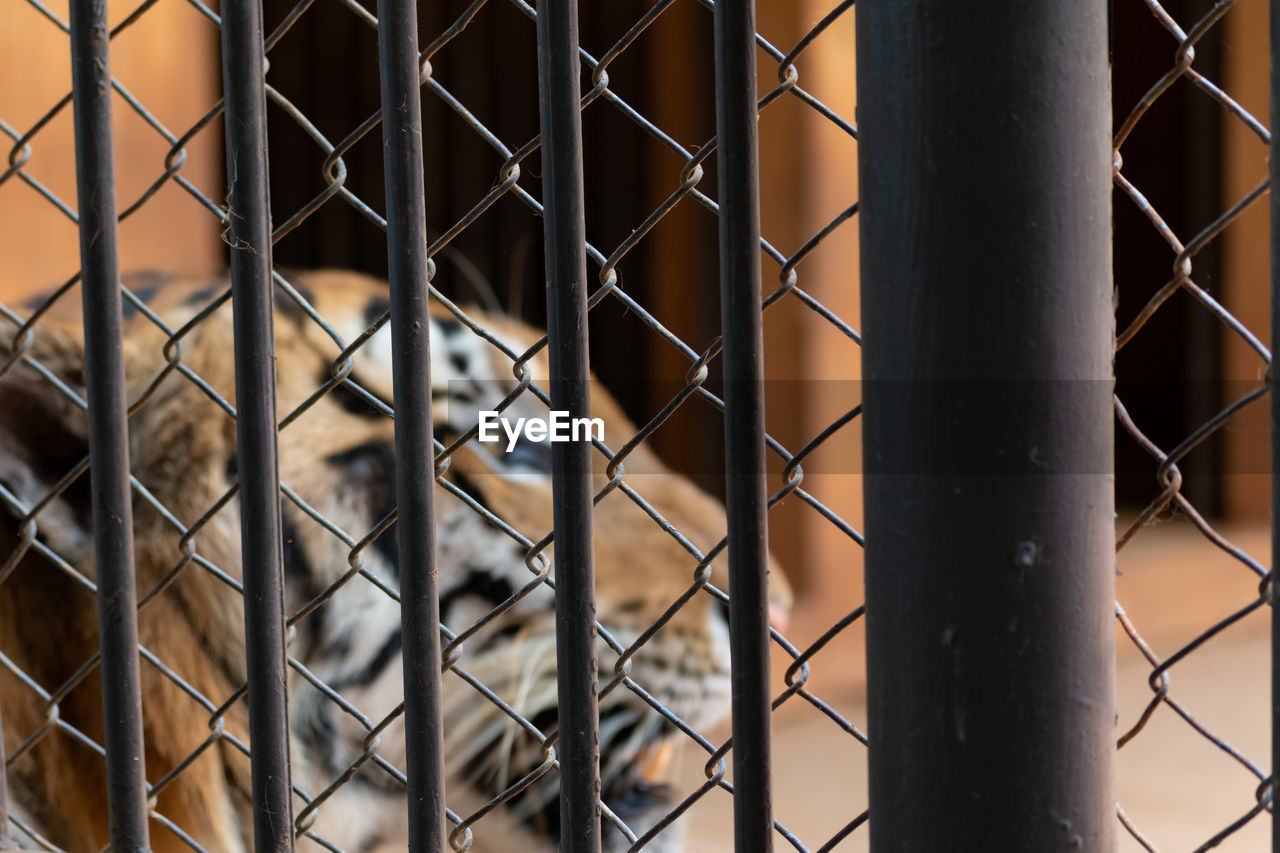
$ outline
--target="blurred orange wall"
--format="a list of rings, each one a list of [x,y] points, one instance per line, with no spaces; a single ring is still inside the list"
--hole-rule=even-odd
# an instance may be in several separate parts
[[[60,25],[26,2],[6,4],[0,40],[0,143],[5,146],[5,164],[22,161],[18,171],[0,181],[0,301],[11,302],[69,279],[78,269],[78,236],[74,221],[28,182],[37,183],[74,213],[77,206],[71,101],[54,110],[72,92],[69,38]],[[150,7],[111,40],[112,75],[174,138],[183,135],[215,104],[219,96],[216,27],[187,2],[163,2]],[[206,271],[221,265],[218,218],[171,179],[120,224],[121,269],[160,268],[182,271]],[[153,128],[118,94],[112,99],[118,207],[122,212],[164,175],[171,142]],[[177,173],[213,201],[221,197],[221,122],[211,122],[186,145],[186,162]],[[110,4],[110,25],[115,28],[138,4]],[[68,0],[49,0],[46,8],[64,24],[68,19]],[[31,134],[21,147],[14,140]]]
[[[1264,342],[1270,341],[1269,296],[1269,197],[1265,194],[1223,233],[1223,300],[1226,307]],[[1269,440],[1269,401],[1268,397],[1236,415],[1224,435],[1224,507],[1226,516],[1234,520],[1262,520],[1270,517]],[[1222,23],[1227,29],[1223,52],[1224,89],[1264,125],[1269,125],[1268,46],[1268,9],[1265,3],[1238,4]],[[1268,147],[1237,118],[1224,116],[1223,156],[1224,162],[1222,210],[1226,210],[1268,177]],[[1227,397],[1235,397],[1262,378],[1261,359],[1235,335],[1224,332],[1224,377],[1229,381]]]

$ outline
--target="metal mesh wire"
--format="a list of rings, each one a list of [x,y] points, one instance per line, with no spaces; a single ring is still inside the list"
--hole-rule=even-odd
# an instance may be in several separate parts
[[[1263,379],[1230,387],[1217,412],[1173,443],[1149,440],[1153,425],[1135,421],[1120,394],[1115,403],[1122,441],[1132,440],[1150,457],[1154,497],[1120,528],[1117,549],[1154,534],[1147,529],[1176,513],[1239,571],[1214,570],[1214,583],[1238,588],[1235,607],[1172,640],[1146,641],[1140,620],[1124,610],[1125,580],[1120,579],[1116,616],[1126,642],[1145,662],[1150,698],[1118,725],[1122,775],[1134,744],[1153,737],[1160,720],[1175,722],[1185,737],[1168,736],[1169,750],[1188,750],[1186,737],[1205,745],[1242,780],[1238,815],[1204,838],[1202,850],[1236,837],[1271,805],[1265,758],[1231,746],[1231,733],[1196,711],[1200,696],[1184,696],[1174,675],[1205,648],[1234,638],[1265,610],[1268,574],[1264,563],[1230,542],[1183,491],[1185,461],[1265,395]],[[627,79],[612,80],[610,70],[677,2],[656,2],[613,42],[582,51],[585,111],[611,110],[671,155],[657,177],[673,188],[622,240],[587,247],[596,282],[590,304],[621,306],[687,366],[685,381],[622,448],[597,445],[618,476],[606,487],[642,508],[659,528],[665,521],[624,470],[633,445],[656,434],[681,406],[723,406],[708,380],[720,348],[717,340],[686,340],[621,285],[620,274],[671,211],[691,205],[713,216],[718,208],[706,176],[715,158],[715,140],[682,141],[646,112]],[[1267,128],[1197,67],[1195,47],[1226,22],[1239,3],[1204,4],[1182,21],[1155,2],[1144,3],[1168,36],[1168,70],[1117,124],[1116,206],[1133,205],[1168,248],[1173,277],[1116,284],[1151,294],[1141,310],[1118,321],[1117,359],[1157,315],[1182,298],[1214,318],[1256,358],[1260,378],[1270,369],[1270,351],[1204,282],[1197,283],[1197,262],[1266,192],[1266,164],[1259,159],[1254,188],[1226,201],[1209,221],[1173,228],[1126,170],[1127,142],[1170,91],[1189,86],[1261,143],[1270,142]],[[422,90],[464,124],[498,164],[486,184],[473,186],[461,216],[433,223],[432,254],[443,255],[500,204],[514,203],[540,216],[536,137],[510,137],[495,130],[455,90],[459,82],[434,75],[432,58],[457,47],[478,16],[514,13],[527,21],[526,38],[533,40],[534,6],[516,0],[477,0],[424,40]],[[465,642],[491,629],[523,598],[551,585],[547,530],[520,530],[444,477],[442,500],[462,502],[523,553],[530,571],[526,586],[467,628],[445,634],[445,677],[467,683],[502,711],[544,759],[481,807],[449,814],[454,847],[482,846],[487,818],[556,768],[554,727],[494,692],[468,670]],[[708,566],[724,545],[699,550],[679,529],[665,530],[691,557],[688,589],[640,637],[625,643],[603,621],[600,634],[614,653],[601,671],[601,695],[630,691],[684,737],[706,771],[678,791],[668,817],[638,831],[606,807],[604,818],[630,846],[644,847],[671,823],[732,791],[724,731],[699,731],[658,700],[629,670],[637,651],[696,596],[726,597],[710,583]],[[864,608],[855,605],[797,646],[775,631],[779,686],[774,710],[804,716],[833,750],[853,746],[843,765],[862,761],[858,703],[819,695],[812,682],[830,648],[857,631]],[[854,4],[847,0],[815,17],[811,29],[782,44],[760,37],[762,127],[789,108],[809,111],[842,137],[852,159],[856,134],[851,122],[806,85],[806,51],[821,40],[848,39]],[[294,691],[312,690],[364,733],[357,756],[316,790],[295,786],[297,830],[325,849],[337,849],[316,827],[335,792],[369,771],[403,785],[405,771],[381,754],[382,737],[404,710],[372,716],[293,656]],[[277,217],[276,240],[289,236],[325,205],[346,205],[378,230],[387,226],[375,202],[352,190],[347,155],[378,129],[377,112],[355,127],[321,130],[279,90],[268,88],[271,107],[289,118],[323,157],[312,200]],[[858,343],[855,327],[816,297],[802,275],[806,264],[852,234],[856,204],[847,203],[824,224],[795,243],[767,242],[761,247],[778,279],[766,289],[766,311],[799,310],[808,333]],[[214,103],[192,126],[171,129],[116,79],[117,111],[150,127],[165,151],[148,182],[121,198],[120,215],[126,222],[162,192],[179,191],[209,214],[208,228],[221,228],[227,214],[217,193],[184,173],[193,139],[218,132],[222,107]],[[74,225],[77,213],[43,152],[72,106],[69,91],[35,121],[16,127],[0,114],[0,130],[12,143],[0,180],[0,204],[44,205]],[[144,646],[143,666],[172,684],[208,725],[208,736],[183,759],[149,780],[153,829],[197,850],[206,848],[157,808],[156,798],[212,751],[248,753],[249,745],[227,728],[228,714],[243,703],[244,689],[207,697],[186,680],[180,667]],[[9,765],[18,768],[46,738],[66,737],[88,756],[103,756],[99,739],[70,723],[62,710],[69,698],[91,692],[98,659],[90,656],[60,683],[42,683],[0,652],[0,666],[36,698],[45,714],[36,728],[7,731]],[[50,544],[53,505],[86,476],[87,459],[71,466],[38,502],[0,486],[0,504],[17,520],[18,540],[0,562],[1,584],[28,554],[38,554],[85,593],[96,594],[94,581]],[[852,558],[863,543],[857,529],[822,499],[820,485],[806,485],[804,464],[858,417],[855,400],[837,416],[799,441],[769,442],[781,476],[769,504],[799,504],[836,530]],[[285,482],[286,511],[324,531],[347,551],[349,571],[291,612],[290,627],[297,629],[348,584],[371,584],[393,602],[397,590],[365,565],[364,554],[395,522],[390,516],[368,530],[344,530]],[[139,591],[140,610],[150,606],[183,573],[200,572],[238,592],[236,573],[201,551],[202,533],[234,495],[233,489],[187,524],[135,479],[135,499],[155,510],[179,545],[171,568],[154,587]],[[46,313],[75,300],[76,273],[44,303],[0,306],[14,344],[0,362],[0,376],[17,369],[41,372],[51,391],[81,410],[83,395],[28,355]],[[282,413],[282,430],[338,386],[352,388],[350,358],[370,335],[345,341],[285,275],[276,286],[343,350],[328,378],[295,411]],[[797,850],[826,850],[865,843],[866,810],[851,802],[823,831],[801,832],[781,808],[774,823],[781,838]],[[180,328],[171,328],[133,291],[127,303],[168,337],[168,368],[205,393],[230,418],[235,409],[214,386],[183,362],[181,341],[229,297],[216,294],[205,311]],[[1131,841],[1144,850],[1158,850],[1161,829],[1136,806],[1117,814]],[[317,0],[302,0],[285,15],[267,39],[267,53],[308,15]],[[68,32],[68,23],[48,4],[25,0],[34,25]],[[340,0],[354,28],[375,28],[374,14],[356,0]],[[111,31],[116,40],[158,4],[149,0],[128,13]],[[218,13],[198,0],[186,0],[191,12],[217,27]],[[441,470],[471,435],[438,447]],[[796,773],[796,780],[821,788],[823,778]],[[507,351],[513,367],[534,354]],[[15,812],[11,822],[23,833],[33,832]],[[366,388],[365,401],[390,413]],[[1181,775],[1179,785],[1205,784]],[[1116,44],[1118,62],[1130,46]]]
[[[602,801],[602,816],[624,848],[642,849],[688,812],[734,789],[724,760],[731,747],[724,730],[699,731],[630,672],[635,655],[695,597],[727,598],[710,581],[710,564],[725,544],[702,550],[646,500],[644,478],[626,479],[626,458],[636,445],[655,434],[679,407],[705,404],[722,412],[723,402],[708,383],[720,350],[719,340],[684,340],[620,285],[619,271],[673,208],[694,205],[714,217],[718,207],[706,175],[715,158],[715,139],[682,143],[646,114],[610,79],[610,70],[676,2],[656,2],[612,43],[580,55],[585,76],[583,111],[612,110],[672,155],[656,177],[674,188],[617,245],[588,245],[588,259],[597,279],[589,300],[593,310],[610,303],[634,317],[688,366],[683,384],[621,448],[595,442],[613,478],[596,499],[630,500],[689,555],[689,585],[639,636],[625,641],[604,617],[599,634],[613,654],[601,662],[600,697],[626,691],[649,708],[649,716],[681,734],[703,780],[679,783],[669,814],[652,825],[632,827]],[[552,586],[548,530],[521,529],[444,476],[453,455],[474,438],[474,431],[437,446],[442,502],[461,502],[523,554],[529,580],[498,607],[456,632],[444,629],[444,678],[465,683],[495,705],[543,760],[478,807],[448,812],[454,849],[483,848],[487,819],[557,769],[555,726],[469,673],[466,642],[489,631],[524,598]],[[422,55],[422,92],[455,114],[499,163],[488,184],[469,187],[470,204],[452,221],[432,222],[431,254],[439,256],[498,204],[515,201],[533,217],[542,215],[536,173],[540,139],[504,136],[488,126],[432,67],[432,59],[454,47],[478,16],[516,13],[527,21],[524,37],[533,41],[535,8],[521,0],[475,0],[442,30],[427,34]],[[293,693],[311,691],[363,735],[347,767],[306,788],[294,781],[296,831],[323,849],[338,850],[318,823],[337,791],[372,774],[391,787],[405,784],[404,768],[382,754],[387,731],[403,715],[403,704],[384,714],[361,707],[292,654]],[[229,722],[244,709],[245,685],[224,695],[205,695],[159,650],[141,647],[142,668],[170,683],[182,696],[181,713],[207,720],[208,735],[182,759],[147,778],[152,832],[197,851],[206,849],[188,827],[160,811],[158,797],[212,754],[248,754],[249,746]],[[774,631],[781,681],[773,706],[779,713],[807,705],[806,725],[821,728],[825,744],[849,744],[851,762],[860,759],[866,736],[854,719],[856,702],[820,696],[812,682],[826,650],[853,632],[864,610],[852,602],[838,621],[805,634],[811,639],[799,647]],[[856,134],[849,116],[842,116],[805,85],[802,72],[814,43],[841,39],[851,45],[853,1],[845,0],[819,17],[797,40],[778,45],[762,34],[757,41],[762,72],[761,123],[769,123],[784,103],[812,113],[838,136],[852,161]],[[269,106],[292,121],[324,158],[314,197],[296,209],[276,212],[275,241],[301,228],[324,206],[346,205],[379,231],[387,228],[376,202],[350,188],[347,155],[380,129],[377,111],[357,126],[323,131],[278,90],[267,73]],[[223,106],[214,102],[192,126],[170,129],[118,80],[113,80],[116,113],[145,121],[166,148],[150,182],[119,204],[124,223],[162,192],[180,191],[209,214],[208,229],[224,228],[228,213],[216,194],[185,174],[192,139],[218,133]],[[847,198],[829,220],[794,245],[761,244],[778,282],[766,288],[765,310],[788,304],[802,313],[808,332],[858,344],[858,332],[806,288],[802,269],[830,247],[852,238],[856,205]],[[398,604],[398,589],[365,563],[368,552],[396,521],[393,514],[369,529],[345,529],[284,481],[285,515],[322,531],[347,552],[348,571],[291,610],[291,638],[346,587],[368,584]],[[176,544],[171,566],[152,587],[138,590],[140,613],[155,605],[178,579],[197,572],[241,594],[238,572],[201,548],[219,514],[236,497],[234,486],[188,523],[134,478],[135,503],[149,507]],[[88,754],[104,756],[99,738],[67,722],[66,702],[93,691],[98,658],[92,655],[61,683],[43,683],[0,652],[0,663],[44,708],[44,723],[31,730],[9,728],[9,767],[19,768],[45,739],[66,735]],[[19,539],[0,564],[1,584],[29,553],[38,554],[91,596],[97,589],[83,568],[61,556],[49,531],[59,523],[52,508],[87,476],[88,458],[71,467],[41,499],[33,502],[0,485],[0,502],[17,521]],[[74,225],[77,213],[41,168],[42,146],[72,106],[69,92],[31,125],[15,128],[0,115],[0,129],[11,141],[7,166],[0,175],[3,204],[50,205]],[[804,463],[859,415],[855,400],[849,399],[839,415],[798,442],[768,441],[782,474],[769,506],[784,501],[802,506],[837,532],[852,562],[862,542],[857,530],[805,483]],[[176,328],[150,307],[145,279],[124,295],[135,323],[153,323],[166,338],[165,365],[131,405],[131,415],[142,410],[165,378],[175,373],[202,392],[229,421],[236,413],[224,390],[184,362],[183,340],[228,303],[229,291],[211,293],[207,307]],[[0,372],[35,371],[76,409],[87,408],[81,393],[30,354],[49,313],[75,311],[77,272],[45,300],[0,308],[14,343],[0,364]],[[281,411],[281,431],[336,388],[351,390],[389,417],[391,408],[351,377],[352,358],[388,320],[383,314],[358,338],[345,340],[289,277],[276,273],[275,285],[340,351],[327,377],[292,411]],[[825,816],[830,828],[800,833],[781,809],[774,823],[780,837],[797,850],[833,850],[868,820],[865,809],[849,803],[846,813]],[[266,38],[267,53],[305,18],[317,0],[301,0]],[[159,2],[146,0],[112,28],[117,54],[129,47],[123,36]],[[340,0],[352,28],[376,28],[374,13],[357,0]],[[68,33],[68,23],[41,0],[26,0],[45,25]],[[477,334],[496,344],[493,336],[433,287],[433,295]],[[523,394],[549,401],[525,371],[503,408]],[[503,353],[517,375],[543,344],[530,351]],[[187,0],[191,9],[216,29],[220,16],[199,0]],[[48,849],[57,849],[14,813],[12,825]]]
[[[1117,362],[1122,369],[1130,344],[1150,336],[1151,321],[1190,303],[1189,312],[1210,317],[1251,364],[1258,379],[1210,383],[1215,391],[1214,413],[1176,440],[1158,443],[1147,436],[1160,424],[1135,422],[1122,391],[1115,400],[1119,443],[1135,442],[1149,460],[1141,474],[1154,480],[1147,502],[1133,518],[1124,518],[1118,529],[1119,570],[1116,615],[1121,631],[1120,638],[1121,675],[1146,669],[1149,697],[1123,712],[1117,728],[1121,778],[1138,772],[1137,760],[1161,764],[1178,788],[1196,790],[1196,802],[1224,798],[1210,796],[1218,786],[1229,786],[1237,811],[1215,831],[1203,831],[1197,851],[1226,842],[1261,845],[1261,821],[1249,824],[1272,807],[1266,756],[1234,747],[1227,739],[1243,734],[1239,719],[1224,717],[1214,696],[1179,686],[1178,671],[1207,656],[1206,647],[1228,655],[1243,655],[1224,644],[1249,636],[1250,614],[1265,612],[1270,578],[1265,562],[1229,541],[1183,491],[1188,457],[1209,456],[1208,445],[1243,423],[1241,413],[1264,396],[1272,358],[1267,346],[1232,311],[1199,266],[1268,189],[1265,156],[1235,164],[1249,173],[1250,190],[1218,201],[1209,220],[1174,226],[1147,198],[1155,191],[1168,196],[1169,185],[1136,185],[1126,156],[1136,132],[1178,93],[1212,106],[1229,129],[1267,145],[1271,136],[1262,122],[1197,65],[1197,49],[1219,34],[1238,3],[1191,4],[1179,20],[1156,1],[1144,3],[1162,31],[1170,60],[1136,104],[1120,104],[1115,135],[1115,203],[1118,214],[1135,208],[1158,237],[1172,263],[1172,276],[1164,280],[1161,268],[1144,269],[1141,280],[1117,280],[1117,291],[1138,290],[1146,302],[1134,315],[1118,317]],[[1125,611],[1126,595],[1140,594],[1125,578],[1128,554],[1163,535],[1150,529],[1175,517],[1187,520],[1201,538],[1183,535],[1178,544],[1201,565],[1196,571],[1204,588],[1217,587],[1231,603],[1225,610],[1199,607],[1189,599],[1171,605],[1189,614],[1174,632],[1164,628],[1159,641],[1144,640],[1142,619]],[[1162,813],[1149,805],[1120,802],[1118,812],[1127,843],[1148,851],[1187,848],[1188,832],[1160,825]],[[1136,40],[1115,44],[1117,68],[1141,49]],[[1266,682],[1265,672],[1251,659],[1242,662],[1241,678]],[[1121,683],[1121,694],[1140,695],[1140,685]],[[1147,601],[1138,601],[1152,623],[1160,620]],[[1199,471],[1210,476],[1223,473],[1210,463]],[[1212,352],[1188,352],[1196,360],[1212,359]],[[1147,234],[1130,234],[1135,244]],[[1153,758],[1152,748],[1169,759]],[[1255,473],[1236,469],[1229,474]]]

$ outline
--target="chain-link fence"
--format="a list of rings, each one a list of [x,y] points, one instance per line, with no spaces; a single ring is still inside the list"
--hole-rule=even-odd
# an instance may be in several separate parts
[[[1269,188],[1266,9],[1255,3],[1133,3],[1114,35],[1117,336],[1117,465],[1131,499],[1117,526],[1117,607],[1121,706],[1118,726],[1119,812],[1125,849],[1266,849],[1272,830],[1262,814],[1270,809],[1268,660],[1269,546],[1267,541],[1269,449],[1266,405],[1270,371],[1265,197]],[[1159,153],[1173,135],[1185,141],[1170,158]],[[1182,593],[1173,601],[1153,592],[1157,583]],[[1164,367],[1153,369],[1152,350],[1163,350]],[[1133,781],[1164,776],[1141,789]]]
[[[11,142],[0,189],[0,780],[0,847],[79,850],[483,850],[868,849],[916,849],[1208,849],[1262,850],[1269,831],[1269,520],[1267,249],[1266,6],[1257,2],[1026,3],[985,16],[935,3],[906,11],[866,2],[858,33],[862,143],[853,125],[854,3],[571,2],[145,1],[131,7],[18,0],[0,14],[0,129]],[[515,430],[556,411],[600,417],[603,433],[575,444]],[[868,363],[863,371],[856,226],[862,226]],[[868,502],[870,616],[863,603],[863,475]]]
[[[4,304],[0,677],[9,799],[0,839],[36,849],[441,849],[668,849],[741,840],[764,849],[772,836],[800,849],[831,849],[867,819],[840,772],[799,785],[817,760],[864,761],[858,705],[860,589],[849,568],[861,547],[847,447],[856,364],[824,377],[837,399],[759,381],[762,306],[767,338],[796,353],[770,363],[805,378],[813,364],[857,351],[856,306],[840,280],[853,229],[852,3],[762,10],[759,36],[746,10],[667,2],[584,9],[580,44],[572,5],[478,2],[415,12],[413,3],[267,3],[265,87],[258,4],[149,1],[130,9],[24,2],[3,13],[20,78],[6,75],[2,129],[13,143],[0,183],[12,258]],[[605,422],[593,446],[526,437],[495,447],[480,440],[480,412],[535,418],[556,409],[585,415],[587,327],[604,384],[591,383],[591,412]],[[781,503],[773,546],[800,593],[787,641],[778,631],[793,598],[783,569],[762,548],[766,509]],[[302,268],[340,262],[388,273],[391,288],[353,273],[297,272],[271,264],[274,255]],[[553,298],[545,315],[528,292],[545,267]],[[719,337],[717,277],[726,281],[726,335]],[[830,570],[804,570],[802,554],[832,559]],[[802,466],[826,459],[830,477],[806,478]],[[716,123],[715,92],[737,98]],[[523,312],[552,335],[505,317]],[[727,498],[729,514],[694,481]],[[204,274],[222,258],[230,276]]]

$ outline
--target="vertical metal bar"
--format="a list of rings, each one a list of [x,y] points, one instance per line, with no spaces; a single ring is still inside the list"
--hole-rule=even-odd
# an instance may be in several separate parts
[[[716,3],[714,17],[719,193],[720,284],[725,388],[725,445],[732,674],[732,720],[734,775],[735,849],[740,852],[772,850],[769,633],[767,583],[767,545],[759,199],[754,0],[732,0]]]
[[[1272,557],[1269,590],[1271,609],[1271,705],[1272,760],[1271,766],[1272,836],[1271,848],[1274,853],[1280,853],[1280,814],[1275,805],[1280,796],[1280,675],[1280,587],[1275,573],[1280,565],[1280,379],[1275,364],[1275,355],[1280,346],[1280,162],[1276,161],[1280,154],[1280,70],[1280,0],[1270,0],[1270,117],[1271,139],[1270,162],[1271,236],[1271,340],[1272,362],[1269,371],[1271,406],[1271,521]]]
[[[857,37],[861,246],[862,286],[871,848],[876,852],[933,850],[1115,850],[1117,842],[1114,792],[1114,574],[1110,96],[1106,0],[963,4],[940,0],[859,3]]]
[[[88,406],[92,521],[98,590],[98,613],[111,846],[115,851],[144,851],[149,847],[134,568],[128,433],[117,234],[110,96],[109,40],[106,0],[72,0],[70,7],[75,138],[85,349],[85,376]]]
[[[439,610],[434,554],[434,458],[427,289],[428,269],[416,7],[414,0],[381,0],[378,8],[389,273],[391,290],[398,536],[401,566],[401,610],[409,812],[409,849],[416,853],[444,850],[444,787]]]
[[[545,0],[538,5],[537,22],[548,321],[552,408],[575,418],[590,416],[582,133],[577,0]],[[566,853],[593,853],[600,850],[601,832],[598,808],[600,789],[598,699],[594,585],[591,446],[584,441],[551,444],[556,585],[556,624],[560,778],[560,849]]]
[[[225,0],[222,9],[223,84],[226,107],[227,170],[229,183],[227,239],[231,260],[240,499],[255,850],[292,851],[294,834],[292,815],[287,701],[280,495],[277,447],[271,244],[262,12],[260,0]]]
[[[7,795],[7,774],[3,733],[3,719],[2,708],[0,708],[0,851],[15,849],[16,845],[11,841],[9,830],[9,817]]]

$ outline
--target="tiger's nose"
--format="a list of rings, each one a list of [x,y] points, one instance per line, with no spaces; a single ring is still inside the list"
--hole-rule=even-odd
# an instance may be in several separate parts
[[[794,594],[785,574],[780,567],[771,557],[768,572],[768,594],[769,623],[775,630],[784,631],[789,623],[789,616],[794,598]]]
[[[789,615],[790,609],[789,604],[775,601],[770,601],[769,606],[769,623],[771,627],[781,632],[786,630],[789,623]]]
[[[779,601],[771,597],[768,606],[768,622],[771,627],[781,632],[785,630],[789,623],[790,601]],[[727,601],[721,601],[719,605],[721,617],[727,624],[729,620],[729,605]]]

